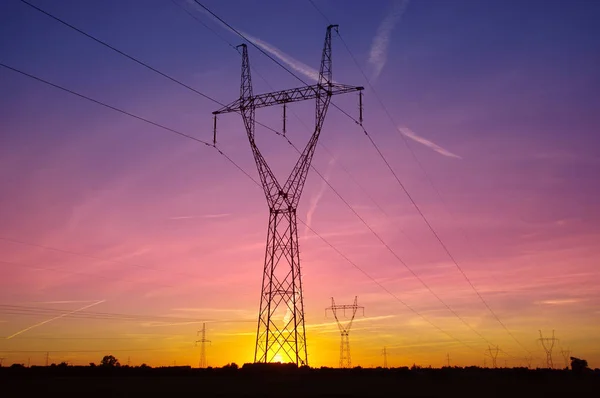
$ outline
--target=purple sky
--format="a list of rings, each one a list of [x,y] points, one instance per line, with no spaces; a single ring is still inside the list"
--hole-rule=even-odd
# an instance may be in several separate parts
[[[355,123],[331,106],[313,164],[389,247],[389,251],[314,171],[309,174],[297,215],[381,285],[376,284],[303,226],[299,226],[310,365],[337,365],[340,334],[324,312],[332,296],[340,303],[351,303],[355,295],[366,309],[351,333],[353,364],[380,366],[382,346],[389,347],[389,365],[443,365],[448,352],[456,365],[482,365],[489,341],[503,349],[498,360],[517,367],[532,355],[534,365],[546,365],[538,330],[556,333],[555,364],[562,366],[561,348],[600,367],[599,221],[600,123],[600,4],[587,1],[421,1],[374,2],[315,0],[317,6],[338,28],[375,93],[336,34],[333,39],[333,71],[336,82],[364,86],[364,126],[467,276],[514,337],[491,314],[437,241],[371,143]],[[112,351],[122,362],[196,365],[199,352],[194,346],[200,318],[220,321],[207,323],[210,365],[252,361],[268,212],[262,191],[215,150],[0,67],[0,356],[11,362],[43,364],[48,350],[52,360],[86,364]],[[212,140],[212,112],[220,106],[139,65],[17,0],[0,3],[0,62],[202,140]],[[237,45],[243,40],[186,0],[70,1],[31,0],[38,7],[221,102],[228,103],[239,97],[240,57],[226,42]],[[201,2],[311,85],[311,68],[318,70],[327,20],[308,1],[220,2]],[[218,147],[256,179],[257,175],[240,116],[231,114],[219,117]],[[301,83],[250,45],[255,93],[295,87]],[[285,179],[298,156],[284,139],[259,126],[256,140],[279,179]],[[303,148],[313,126],[313,102],[289,107],[288,136],[295,145]],[[281,130],[281,108],[258,110],[256,120]],[[358,95],[334,97],[335,103],[358,119]],[[471,327],[459,320],[415,278],[392,251]],[[399,302],[396,297],[461,342],[449,338]],[[46,320],[92,305],[88,308],[42,324]],[[185,8],[212,31],[184,12]],[[115,314],[136,315],[128,320]]]

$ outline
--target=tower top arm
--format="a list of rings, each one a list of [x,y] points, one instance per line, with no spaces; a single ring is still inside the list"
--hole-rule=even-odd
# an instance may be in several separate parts
[[[314,99],[323,94],[324,91],[326,95],[337,95],[364,90],[364,87],[358,86],[353,86],[336,83],[330,85],[325,86],[317,84],[261,94],[244,99],[240,98],[216,111],[213,112],[214,115],[233,112],[240,112],[244,107],[252,106],[256,109],[275,105],[302,101]]]

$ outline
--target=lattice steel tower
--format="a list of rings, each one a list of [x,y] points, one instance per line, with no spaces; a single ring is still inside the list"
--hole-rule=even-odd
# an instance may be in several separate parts
[[[199,368],[206,368],[207,366],[206,355],[206,349],[205,344],[207,343],[211,344],[211,341],[206,339],[206,334],[205,323],[203,323],[203,326],[201,330],[197,332],[197,336],[201,334],[201,338],[200,340],[196,340],[196,345],[201,342],[201,351],[199,363]]]
[[[240,98],[228,105],[214,112],[214,140],[216,144],[216,115],[224,113],[236,112],[241,114],[269,208],[269,220],[254,362],[292,362],[299,366],[308,365],[300,260],[299,256],[296,211],[321,131],[327,110],[332,96],[362,90],[364,88],[334,83],[332,77],[331,29],[337,29],[337,25],[329,25],[327,29],[317,84],[253,96],[253,92],[247,46],[242,43],[242,66]],[[255,110],[259,108],[283,104],[284,122],[284,133],[286,103],[316,99],[316,115],[314,132],[300,156],[285,184],[281,185],[274,175],[255,143]]]
[[[554,333],[554,329],[552,332],[552,337],[550,338],[544,338],[540,329],[539,331],[540,337],[539,341],[540,341],[546,353],[547,357],[547,367],[551,369],[553,368],[552,351],[555,344],[558,340],[555,336]]]
[[[339,327],[341,338],[339,368],[351,368],[351,361],[349,337],[349,333],[354,319],[358,309],[362,309],[364,314],[364,307],[358,305],[356,296],[353,305],[336,305],[332,296],[332,305],[326,309],[326,314],[329,309],[333,314]],[[345,318],[347,310],[351,311],[351,315],[349,320],[345,319],[339,320],[338,313],[339,309],[343,311]]]

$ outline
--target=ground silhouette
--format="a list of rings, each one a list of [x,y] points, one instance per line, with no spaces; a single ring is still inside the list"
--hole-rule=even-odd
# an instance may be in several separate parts
[[[517,394],[532,397],[594,396],[600,389],[600,369],[561,370],[516,368],[495,369],[471,367],[422,368],[418,366],[386,369],[380,368],[360,368],[346,369],[297,367],[293,365],[271,364],[246,364],[242,367],[232,364],[219,368],[200,369],[183,366],[153,368],[145,365],[133,367],[122,365],[116,359],[104,361],[100,366],[71,366],[64,364],[45,367],[33,366],[29,368],[22,366],[0,367],[0,383],[4,397],[42,395],[69,397],[175,397],[193,395],[228,397],[451,397],[497,397]]]

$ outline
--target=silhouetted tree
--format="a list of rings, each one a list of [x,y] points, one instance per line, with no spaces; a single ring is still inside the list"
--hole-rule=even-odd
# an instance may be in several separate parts
[[[223,369],[225,369],[238,370],[239,366],[235,363],[231,363],[224,366],[223,365]]]
[[[90,362],[89,365],[91,367],[96,367],[96,364],[92,362]]]
[[[570,357],[571,361],[571,369],[575,372],[579,373],[588,370],[588,364],[586,360],[581,359],[573,357]]]
[[[118,360],[112,355],[105,355],[101,361],[101,365],[103,366],[112,367],[120,367],[120,364]]]

